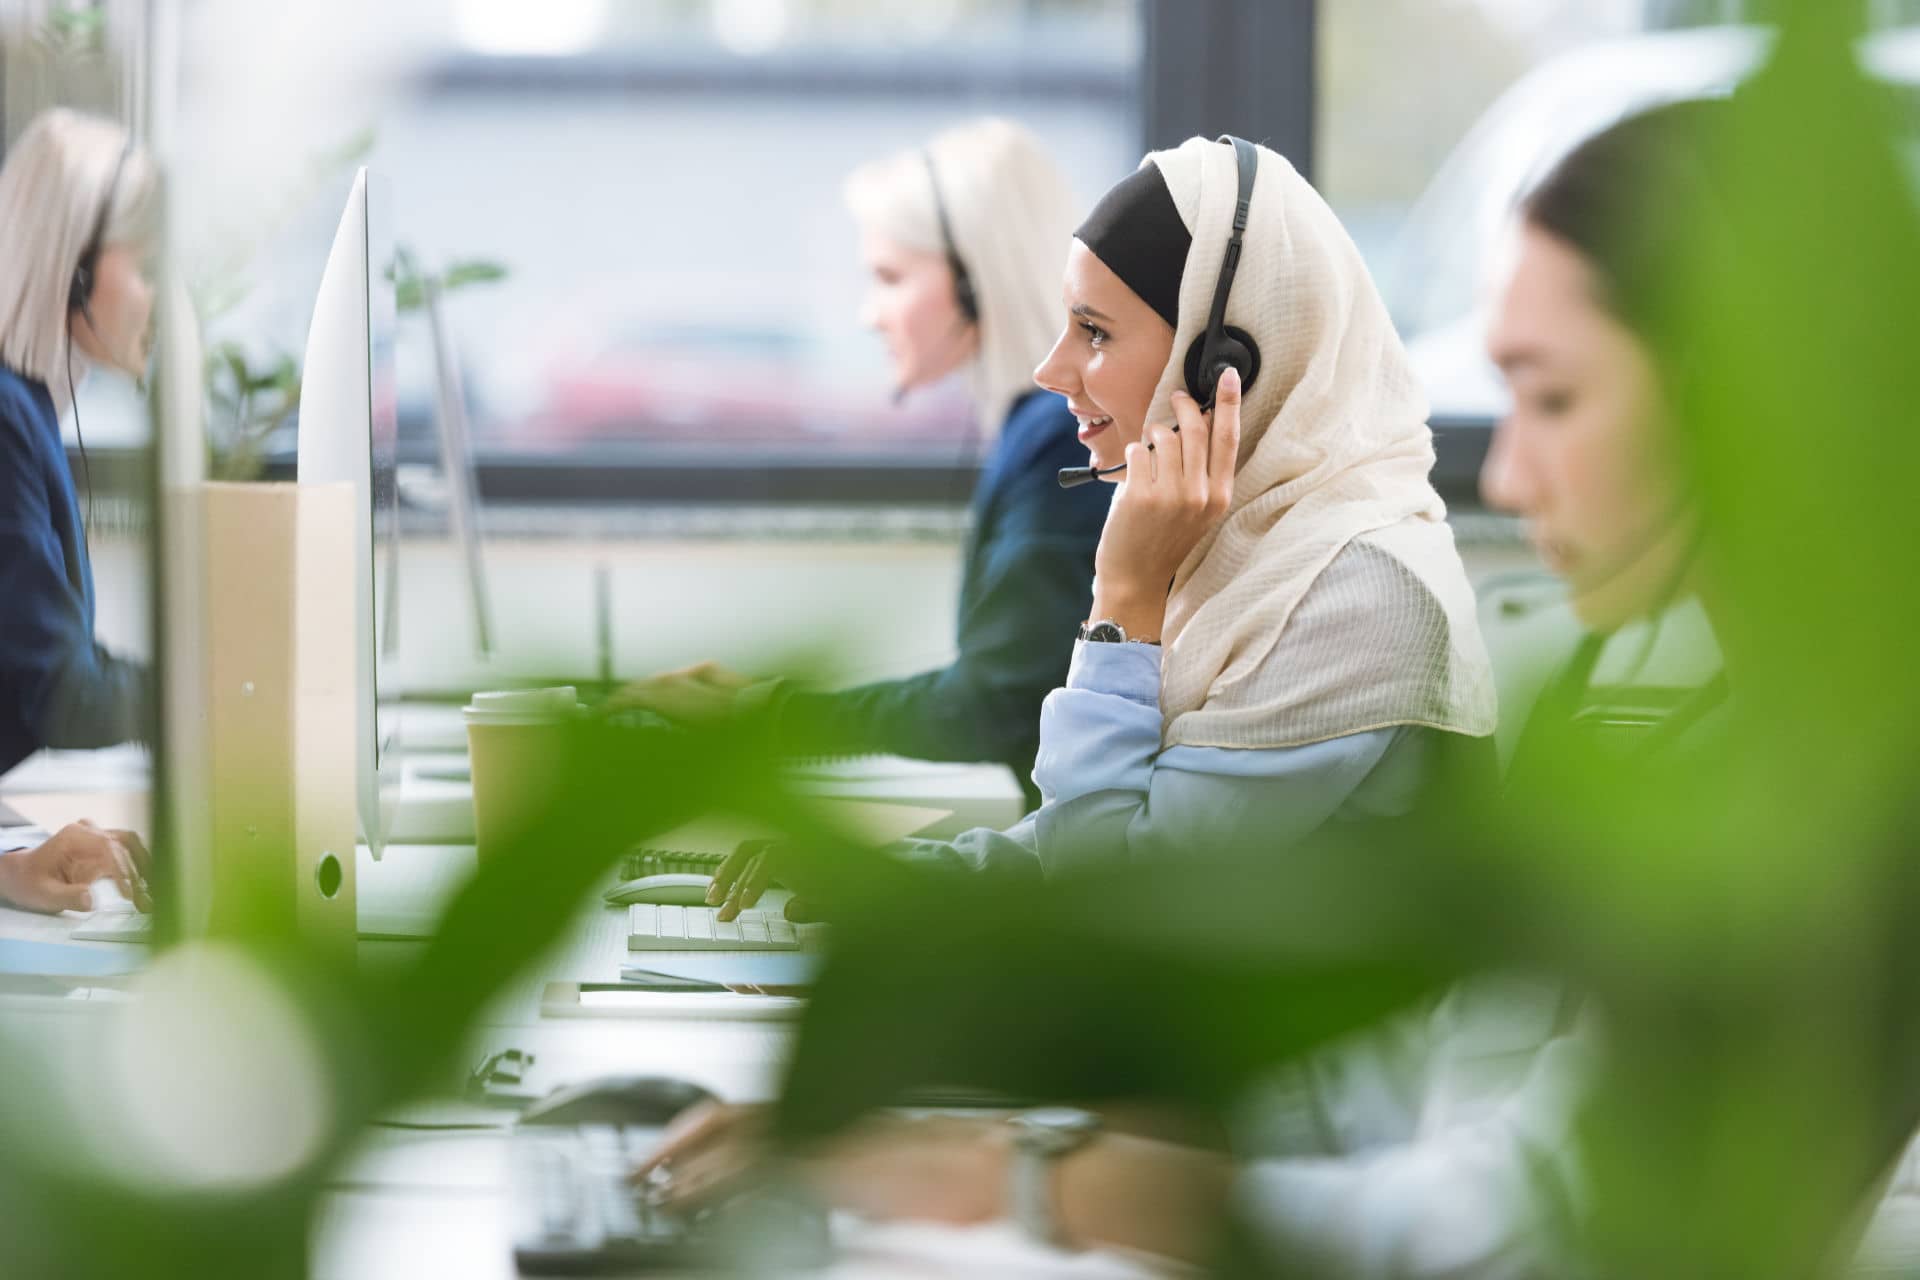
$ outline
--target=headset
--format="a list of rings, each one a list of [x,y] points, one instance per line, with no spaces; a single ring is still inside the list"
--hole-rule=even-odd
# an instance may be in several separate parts
[[[132,148],[130,141],[118,156],[97,215],[77,261],[70,283],[68,312],[79,311],[87,321],[90,328],[94,327],[90,311],[90,299],[96,284],[98,260],[104,250],[104,238],[110,214],[124,168]]]
[[[1237,196],[1228,240],[1204,332],[1193,341],[1183,359],[1183,373],[1187,390],[1205,411],[1213,408],[1219,380],[1230,367],[1238,372],[1243,390],[1252,386],[1261,369],[1261,355],[1255,339],[1245,329],[1225,324],[1225,314],[1241,254],[1258,170],[1258,150],[1252,143],[1232,135],[1221,135],[1216,141],[1234,147],[1237,173]],[[1087,466],[1060,468],[1057,479],[1061,488],[1072,488],[1127,469],[1124,463],[1105,469]]]
[[[977,324],[979,320],[978,298],[971,275],[959,253],[931,150],[923,148],[921,153],[926,168],[944,252],[953,276],[955,301],[967,324]]]
[[[98,260],[104,250],[104,239],[109,218],[126,163],[132,150],[130,138],[117,158],[99,209],[75,266],[70,282],[67,315],[78,311],[97,336],[98,330],[90,311],[91,295],[96,285]],[[72,363],[72,342],[70,334],[65,345],[70,397],[87,498],[83,530],[91,524],[93,500],[89,463],[82,430]]]

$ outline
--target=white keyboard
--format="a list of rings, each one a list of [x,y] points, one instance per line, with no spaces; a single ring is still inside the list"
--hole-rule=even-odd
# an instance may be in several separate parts
[[[637,904],[630,907],[628,948],[633,951],[790,951],[809,946],[824,933],[823,925],[794,925],[778,910],[757,909],[742,911],[735,920],[724,922],[717,920],[718,908]]]
[[[74,940],[124,942],[145,944],[151,940],[152,916],[126,907],[92,912],[76,924],[70,935]]]

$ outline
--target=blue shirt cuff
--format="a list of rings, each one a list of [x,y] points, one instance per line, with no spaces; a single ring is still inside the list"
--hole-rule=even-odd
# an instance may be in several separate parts
[[[1078,641],[1075,647],[1065,687],[1118,696],[1156,709],[1159,704],[1162,647],[1156,644]]]
[[[0,854],[10,853],[33,848],[42,843],[48,838],[47,833],[37,827],[0,828]]]

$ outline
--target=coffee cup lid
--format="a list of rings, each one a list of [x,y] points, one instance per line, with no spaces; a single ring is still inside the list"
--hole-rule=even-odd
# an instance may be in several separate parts
[[[581,710],[576,688],[571,686],[536,689],[476,692],[462,712],[468,722],[521,723],[544,723],[562,721],[576,717]]]

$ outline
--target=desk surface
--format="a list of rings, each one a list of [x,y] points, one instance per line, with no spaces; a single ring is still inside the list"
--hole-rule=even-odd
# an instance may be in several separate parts
[[[8,806],[36,825],[50,832],[82,819],[89,820],[102,827],[134,831],[145,837],[150,834],[151,818],[150,798],[146,792],[77,791],[24,794],[7,793]]]
[[[312,1274],[322,1280],[458,1277],[469,1280],[512,1276],[505,1132],[426,1132],[375,1127],[315,1206]],[[535,1056],[526,1084],[536,1091],[614,1073],[664,1074],[690,1079],[733,1101],[772,1097],[793,1028],[788,1023],[690,1018],[547,1018],[540,1015],[540,994],[548,981],[613,980],[625,959],[625,910],[588,902],[570,936],[500,994],[474,1031],[465,1061],[472,1063],[499,1049],[518,1048]],[[1153,1273],[1132,1261],[1101,1254],[1065,1255],[1034,1246],[1004,1222],[965,1231],[918,1224],[866,1225],[849,1219],[835,1225],[842,1258],[824,1275],[845,1277],[993,1275],[1135,1277]],[[419,923],[434,915],[474,867],[473,850],[462,846],[395,846],[377,863],[362,849],[357,890],[363,930],[373,921]],[[145,795],[110,773],[102,789],[85,789],[55,769],[46,780],[63,788],[36,793],[9,786],[7,802],[43,826],[82,818],[143,831],[146,824]],[[0,997],[0,1021],[47,1043],[58,1029],[111,1017],[115,1006],[41,997]],[[67,943],[76,916],[42,916],[0,908],[0,937]],[[366,940],[359,945],[363,965],[405,961],[422,943]],[[472,1118],[502,1119],[451,1101],[433,1106]],[[113,950],[119,943],[82,943],[74,945]],[[83,1033],[68,1035],[75,1046],[89,1041]]]

